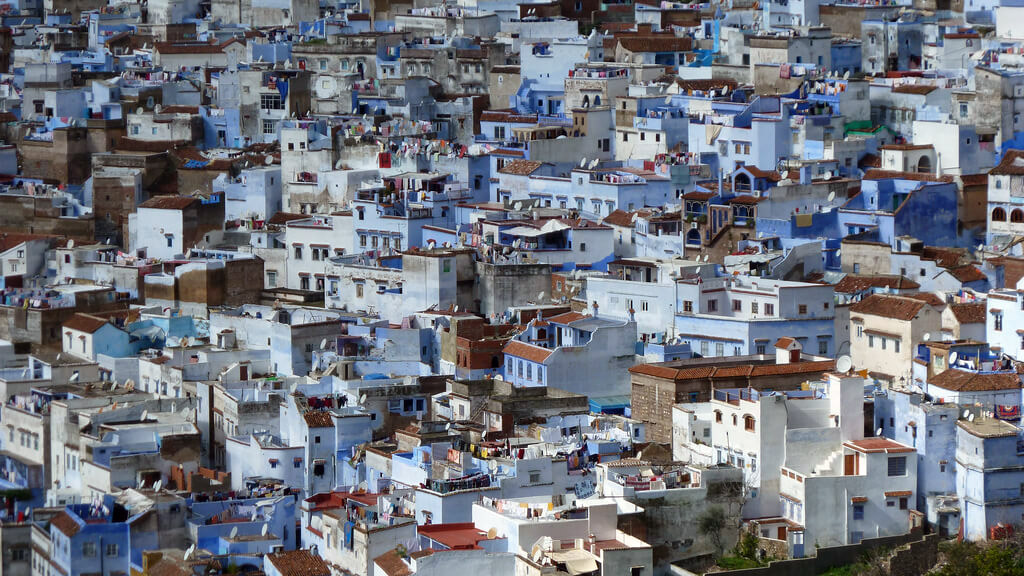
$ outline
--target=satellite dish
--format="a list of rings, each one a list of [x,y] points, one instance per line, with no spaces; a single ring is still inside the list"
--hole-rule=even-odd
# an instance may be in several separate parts
[[[882,428],[878,428],[875,432],[875,436],[878,437],[882,436],[883,433],[883,429]]]
[[[665,104],[670,104],[672,100],[672,96],[671,95],[667,95],[669,96],[666,96],[665,101],[664,99]]]
[[[589,167],[592,170],[598,166],[599,164],[599,159],[597,159],[595,158],[591,163]]]
[[[836,363],[836,367],[837,371],[844,374],[849,372],[852,367],[852,362],[851,358],[847,355],[843,355],[838,358]]]
[[[73,383],[78,381],[79,379],[79,374],[80,373],[76,372],[69,377],[69,382]]]
[[[196,546],[193,544],[189,546],[189,547],[185,552],[183,559],[187,562],[191,557],[195,551]]]
[[[229,535],[229,539],[233,539],[232,540],[236,538],[238,534],[238,530],[237,526],[232,528]]]
[[[272,155],[269,155],[265,156],[264,161],[265,165],[269,165],[273,164],[274,159]]]
[[[323,338],[320,344],[320,350],[325,350],[327,346],[328,342],[326,338]]]
[[[963,413],[963,418],[967,418],[970,414],[970,410],[969,409],[965,409]]]
[[[337,170],[341,169],[344,163],[344,159],[340,159],[336,162],[335,167],[336,171]]]
[[[67,248],[70,249],[74,248],[75,244],[74,240],[73,239],[69,239],[67,242]]]
[[[975,416],[974,414],[970,414],[968,418],[969,423],[970,422],[973,422],[975,418]]]
[[[144,109],[142,107],[138,107],[136,110],[136,114],[140,115],[144,113]]]
[[[728,85],[724,85],[721,89],[722,93],[721,91],[722,96],[728,95],[729,89]]]
[[[538,303],[542,302],[544,300],[545,296],[545,291],[541,291],[538,295]]]
[[[489,460],[488,463],[489,469],[492,474],[494,474],[498,472],[499,466],[498,462],[495,460]]]
[[[708,262],[710,257],[710,255],[709,254],[705,254],[703,260],[704,262]]]
[[[148,410],[143,410],[143,411],[140,417],[140,421],[144,422],[147,421],[148,415]]]
[[[364,405],[367,399],[367,395],[364,393],[362,393],[359,398],[359,403],[360,405]]]
[[[923,340],[926,342],[931,340],[931,336],[930,332],[926,332],[923,336]]]
[[[269,530],[269,525],[266,523],[264,523],[262,528],[261,531],[261,535],[265,537],[268,534]]]
[[[156,492],[160,491],[162,487],[162,479],[158,479],[154,484],[152,489]]]
[[[832,191],[828,194],[827,201],[830,202],[830,203],[834,201],[836,194],[835,196],[835,191]]]
[[[154,107],[154,112],[156,113],[160,113],[162,109],[162,105],[160,104],[156,104]]]
[[[585,167],[587,163],[587,159],[584,157],[582,157],[580,161],[579,167],[581,168]]]
[[[493,527],[488,530],[487,535],[488,539],[494,540],[497,536],[497,532],[496,528]]]
[[[842,252],[841,248],[836,251],[836,257],[840,257]]]
[[[831,180],[833,176],[832,171],[828,170],[830,171],[825,171],[824,175],[823,173],[823,178],[826,180]]]
[[[848,80],[850,76],[850,71],[848,70],[847,69],[844,73],[843,78],[844,80]]]
[[[949,362],[951,365],[956,363],[958,361],[959,357],[958,353],[955,351],[951,351],[949,357]]]

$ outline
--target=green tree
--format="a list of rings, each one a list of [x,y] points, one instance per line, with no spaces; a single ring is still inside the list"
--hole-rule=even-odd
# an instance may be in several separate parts
[[[717,557],[723,553],[722,540],[722,532],[727,526],[725,512],[721,506],[710,506],[698,519],[698,532],[709,539],[715,548]]]

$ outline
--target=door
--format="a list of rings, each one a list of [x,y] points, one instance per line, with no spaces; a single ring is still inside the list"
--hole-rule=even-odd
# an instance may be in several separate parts
[[[240,379],[242,381],[246,381],[249,379],[248,376],[248,366],[243,365],[239,367]]]
[[[855,461],[856,455],[852,454],[848,454],[844,456],[844,475],[855,475]]]
[[[787,530],[786,526],[779,526],[777,530],[777,539],[781,541],[787,541]]]

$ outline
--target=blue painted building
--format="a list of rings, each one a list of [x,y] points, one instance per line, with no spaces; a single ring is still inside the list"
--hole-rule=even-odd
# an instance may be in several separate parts
[[[68,576],[92,575],[97,576],[121,576],[130,572],[130,534],[125,509],[113,505],[113,497],[107,496],[102,503],[69,505],[50,520],[49,529],[51,544],[50,560],[61,574]]]
[[[874,400],[875,427],[886,437],[915,448],[917,452],[918,464],[917,509],[925,514],[927,522],[942,534],[955,535],[959,529],[959,510],[954,501],[956,497],[956,459],[957,425],[960,409],[956,404],[929,401],[924,395],[903,390],[890,389],[876,394]]]
[[[1024,514],[1024,444],[1021,439],[1020,429],[1006,421],[982,417],[975,413],[972,418],[957,421],[956,482],[956,492],[960,505],[962,536],[970,540],[979,540],[999,537],[1006,527],[1018,526]]]
[[[921,178],[892,177],[883,172],[874,178],[862,180],[861,192],[852,198],[838,210],[838,237],[859,235],[860,239],[876,241],[894,245],[896,237],[908,235],[918,239],[928,246],[953,246],[958,244],[957,224],[958,220],[957,195],[957,185],[951,181],[939,181],[927,176]]]

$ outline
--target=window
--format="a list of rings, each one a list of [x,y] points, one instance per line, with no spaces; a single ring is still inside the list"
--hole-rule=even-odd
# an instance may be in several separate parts
[[[714,354],[718,357],[723,357],[724,355],[724,344],[722,343],[716,343],[716,354]]]
[[[901,341],[897,339],[893,341],[894,343],[894,352],[896,353],[900,353]]]
[[[994,322],[994,331],[1002,331],[1003,327],[1003,315],[1000,313],[995,313],[993,318]]]
[[[856,328],[856,334],[857,338],[862,338],[863,336],[863,326],[858,325]]]
[[[880,337],[881,345],[881,349],[885,351],[887,347],[887,343],[888,339],[884,337]]]
[[[167,235],[166,237],[167,247],[173,247],[173,235]]]
[[[757,314],[758,312],[758,304],[756,301],[750,303],[750,310],[752,314]]]
[[[359,298],[363,298],[363,293],[364,285],[362,284],[356,284],[356,297]]]
[[[907,458],[903,455],[898,457],[889,457],[887,462],[888,466],[888,476],[892,477],[897,476],[905,476],[907,472],[906,466],[907,462]]]
[[[707,308],[709,312],[717,312],[718,307],[718,303],[717,300],[709,300],[707,303]]]
[[[737,299],[733,299],[735,300],[732,300],[732,307],[733,311],[739,312],[742,311],[742,301]]]
[[[756,353],[759,355],[764,355],[766,352],[766,344],[762,343],[758,343],[757,345],[756,343]]]
[[[295,245],[294,248],[294,257],[296,260],[300,260],[303,258],[302,254],[303,250],[301,245]]]
[[[293,460],[293,464],[294,468],[300,468],[302,464],[302,459],[300,458],[294,458]]]
[[[89,558],[96,557],[97,553],[96,542],[82,542],[82,553],[83,557]]]
[[[828,355],[828,347],[829,349],[828,343],[829,344],[828,340],[820,339],[818,342],[818,354],[823,356]]]
[[[111,557],[116,557],[118,554],[118,544],[106,544],[106,556]]]
[[[774,316],[774,304],[772,303],[766,303],[764,307],[764,311],[765,315],[770,316]]]
[[[798,313],[802,315],[806,314],[807,312],[807,305],[801,303],[798,307]]]
[[[261,93],[260,98],[261,109],[272,110],[280,110],[284,108],[281,96],[279,93]]]
[[[367,242],[366,241],[366,235],[360,235],[359,238],[360,247],[366,247]]]
[[[755,418],[750,415],[744,415],[744,429],[751,432],[755,431]]]
[[[693,311],[693,302],[688,300],[683,302],[683,311],[686,313],[692,313]]]
[[[862,520],[864,517],[864,504],[854,504],[853,509],[853,520]]]
[[[275,134],[276,130],[275,122],[272,120],[264,119],[262,122],[262,133],[266,135]]]
[[[869,348],[873,348],[874,346],[874,337],[873,335],[869,335],[868,338],[868,344]]]
[[[907,510],[908,508],[908,498],[906,497],[903,497],[899,498],[899,509],[902,510]]]
[[[315,436],[314,444],[320,444],[321,442],[321,437],[319,436]]]
[[[580,245],[580,250],[581,252],[585,252],[586,250],[586,243],[581,242]]]
[[[709,344],[707,341],[703,341],[700,345],[701,352],[701,356],[706,357],[709,355]]]

